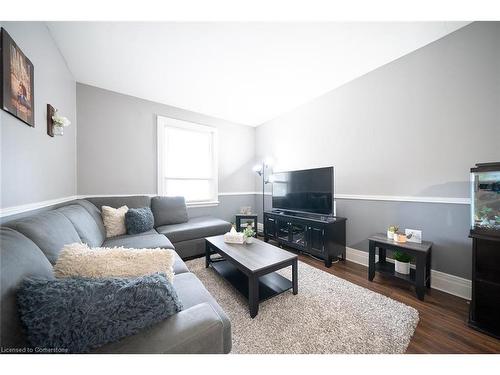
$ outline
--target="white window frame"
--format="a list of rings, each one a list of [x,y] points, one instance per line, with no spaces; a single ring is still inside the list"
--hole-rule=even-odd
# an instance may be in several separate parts
[[[186,203],[188,207],[197,207],[216,206],[219,204],[218,197],[218,133],[216,128],[191,122],[171,118],[159,115],[157,115],[157,195],[163,195],[165,186],[164,185],[166,177],[164,173],[165,141],[165,127],[172,127],[203,132],[208,132],[212,134],[212,169],[213,173],[212,178],[212,195],[209,200],[195,201],[187,201]]]

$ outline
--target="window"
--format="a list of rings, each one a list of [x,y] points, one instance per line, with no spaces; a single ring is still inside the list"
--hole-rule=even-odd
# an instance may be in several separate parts
[[[158,116],[158,195],[184,196],[188,205],[195,205],[218,204],[217,143],[217,130],[211,127],[165,117]]]

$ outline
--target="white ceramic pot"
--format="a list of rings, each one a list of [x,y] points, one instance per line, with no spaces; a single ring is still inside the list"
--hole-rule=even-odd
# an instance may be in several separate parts
[[[408,262],[402,262],[395,260],[395,270],[397,273],[404,274],[406,275],[410,273],[410,263]]]
[[[250,236],[252,237],[247,237],[246,239],[246,243],[249,244],[253,243],[253,241],[254,237]]]
[[[394,239],[394,232],[388,230],[387,233],[387,238],[390,239]]]

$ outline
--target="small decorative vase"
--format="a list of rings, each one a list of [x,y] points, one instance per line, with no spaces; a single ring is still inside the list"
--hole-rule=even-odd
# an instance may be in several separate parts
[[[53,126],[53,134],[56,136],[62,136],[64,132],[64,128],[61,126]]]
[[[406,235],[402,234],[398,234],[397,238],[397,242],[401,243],[405,243],[407,242],[407,238]]]
[[[253,237],[251,236],[246,238],[246,243],[249,244],[253,243]]]
[[[388,230],[387,233],[387,238],[390,239],[394,239],[394,232]]]
[[[410,263],[408,262],[400,262],[396,260],[395,261],[395,270],[397,273],[404,274],[406,275],[410,273]]]

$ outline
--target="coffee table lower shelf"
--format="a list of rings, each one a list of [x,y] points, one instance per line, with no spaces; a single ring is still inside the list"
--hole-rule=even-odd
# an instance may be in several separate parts
[[[218,260],[210,263],[210,266],[234,287],[248,300],[249,296],[249,281],[247,276],[226,260]],[[259,277],[259,303],[286,291],[292,288],[292,282],[288,279],[275,272],[273,272]]]

